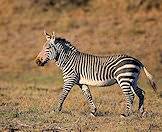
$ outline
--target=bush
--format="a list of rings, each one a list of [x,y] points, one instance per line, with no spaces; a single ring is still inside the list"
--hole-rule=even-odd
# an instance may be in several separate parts
[[[47,7],[54,7],[55,9],[59,9],[63,10],[67,8],[67,7],[74,8],[72,7],[77,7],[86,6],[88,4],[89,0],[34,0],[32,1],[36,4],[39,4],[40,6]]]
[[[160,9],[162,5],[162,0],[128,0],[128,4],[127,9],[129,10],[134,9],[132,10],[136,9],[135,10],[143,9],[148,11],[149,10],[156,9]]]

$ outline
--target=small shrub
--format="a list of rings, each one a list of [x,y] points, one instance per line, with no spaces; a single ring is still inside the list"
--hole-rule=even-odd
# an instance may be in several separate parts
[[[160,8],[162,5],[162,0],[127,0],[128,3],[127,8],[129,10],[133,10],[131,9],[136,10],[143,9],[148,11],[152,9],[160,9]]]
[[[44,9],[48,10],[49,7],[52,7],[56,9],[65,10],[67,8],[72,8],[84,6],[88,5],[89,0],[33,0],[32,2],[35,4],[39,5],[44,7]]]

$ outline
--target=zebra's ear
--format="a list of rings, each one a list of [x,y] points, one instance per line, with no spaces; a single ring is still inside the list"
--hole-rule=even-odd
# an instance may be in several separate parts
[[[52,36],[49,34],[44,30],[44,34],[47,40],[50,40]]]
[[[55,32],[52,32],[52,38],[55,42]]]

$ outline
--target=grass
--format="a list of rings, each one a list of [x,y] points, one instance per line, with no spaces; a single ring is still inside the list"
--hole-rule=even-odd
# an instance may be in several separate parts
[[[144,81],[140,81],[140,85],[145,88],[146,96],[145,105],[147,113],[146,117],[140,118],[137,113],[137,96],[135,102],[135,112],[133,117],[127,118],[121,118],[120,115],[124,109],[125,105],[125,100],[119,87],[116,85],[109,87],[102,88],[98,87],[92,87],[91,90],[95,103],[98,109],[98,117],[91,117],[89,114],[90,111],[87,103],[82,94],[80,89],[76,85],[72,90],[66,100],[63,108],[62,112],[55,112],[56,107],[60,92],[61,92],[62,80],[52,80],[54,81],[60,82],[60,85],[52,87],[52,89],[48,84],[50,79],[45,77],[41,80],[41,77],[36,80],[36,83],[30,83],[25,82],[20,84],[18,82],[13,84],[6,82],[1,83],[0,90],[0,126],[1,130],[12,130],[39,131],[53,131],[51,130],[60,131],[107,131],[107,127],[111,131],[162,131],[162,121],[161,123],[162,116],[161,105],[162,107],[161,97],[158,91],[158,95],[155,95],[149,85]],[[41,86],[38,82],[43,81]],[[162,86],[161,81],[158,85]],[[61,78],[61,75],[59,74],[58,78]]]

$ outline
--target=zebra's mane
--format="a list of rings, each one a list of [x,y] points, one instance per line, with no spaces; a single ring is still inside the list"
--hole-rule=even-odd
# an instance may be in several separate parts
[[[65,39],[60,37],[56,37],[55,39],[55,43],[57,43],[61,44],[64,49],[66,50],[70,50],[77,51],[77,50],[70,42]]]

